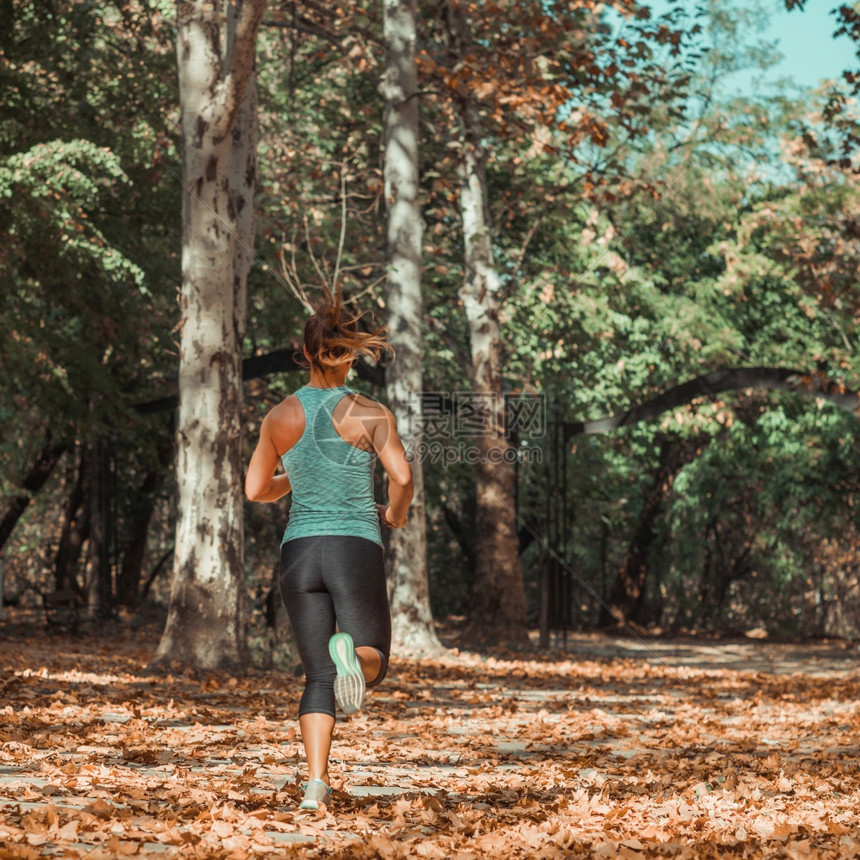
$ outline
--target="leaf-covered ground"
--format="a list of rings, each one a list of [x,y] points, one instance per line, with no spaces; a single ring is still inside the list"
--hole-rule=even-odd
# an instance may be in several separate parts
[[[394,661],[388,679],[361,714],[338,722],[333,765],[334,803],[320,814],[297,811],[303,762],[294,719],[301,683],[289,674],[254,672],[240,679],[149,676],[144,670],[157,642],[157,630],[116,627],[95,638],[0,632],[0,858],[52,856],[102,858],[151,854],[189,858],[279,856],[372,858],[741,857],[850,857],[860,855],[860,688],[856,648],[745,643],[665,643],[578,636],[569,640],[570,651],[556,659],[520,659],[457,654],[429,662]]]

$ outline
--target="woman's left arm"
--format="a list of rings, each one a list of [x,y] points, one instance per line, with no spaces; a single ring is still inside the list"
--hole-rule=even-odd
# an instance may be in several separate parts
[[[245,480],[245,494],[249,501],[262,502],[275,502],[289,493],[292,488],[287,474],[275,474],[280,458],[272,440],[270,414],[264,418],[261,425],[259,441],[251,458]]]

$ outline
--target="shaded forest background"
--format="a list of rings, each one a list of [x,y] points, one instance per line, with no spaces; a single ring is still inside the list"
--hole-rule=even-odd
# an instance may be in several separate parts
[[[810,92],[786,85],[745,97],[720,87],[728,72],[773,63],[773,51],[754,37],[767,5],[708,2],[695,14],[679,3],[659,18],[643,2],[546,4],[510,2],[457,5],[473,27],[471,51],[452,62],[440,3],[419,7],[420,176],[424,235],[424,390],[449,397],[468,390],[469,340],[460,287],[465,275],[451,94],[481,119],[492,242],[501,283],[502,368],[506,393],[538,402],[546,418],[519,433],[516,476],[520,555],[530,624],[543,620],[556,629],[598,626],[619,577],[641,583],[625,613],[627,622],[649,629],[857,637],[860,632],[857,418],[850,411],[802,394],[751,387],[682,402],[651,420],[599,434],[564,435],[558,428],[632,408],[691,378],[725,367],[792,367],[838,392],[860,389],[857,337],[860,200],[857,157],[856,71]],[[181,234],[178,101],[172,3],[27,3],[2,3],[0,145],[0,364],[0,558],[5,603],[36,609],[47,592],[77,590],[94,616],[160,608],[168,599],[176,516],[174,447]],[[343,293],[385,321],[386,258],[380,72],[384,62],[380,5],[304,0],[268,6],[258,39],[259,221],[247,312],[244,438],[248,455],[264,412],[304,381],[289,365],[306,313],[286,282],[314,287],[330,280],[345,224],[340,270]],[[477,553],[475,468],[447,452],[462,441],[438,426],[437,446],[424,457],[430,596],[435,616],[471,617]],[[273,506],[246,507],[245,576],[255,657],[271,661],[285,635],[280,610],[269,597],[286,512]],[[860,18],[848,5],[835,8],[834,28],[857,40]],[[384,400],[384,368],[370,368],[354,386]]]

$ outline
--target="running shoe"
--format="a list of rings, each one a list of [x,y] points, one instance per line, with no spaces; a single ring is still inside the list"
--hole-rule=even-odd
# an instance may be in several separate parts
[[[306,810],[318,810],[321,804],[326,805],[328,804],[332,789],[323,781],[319,779],[311,779],[304,787],[305,791],[303,800],[298,808]]]
[[[363,705],[366,686],[365,680],[354,646],[353,640],[350,634],[341,631],[330,638],[329,643],[329,651],[336,668],[337,674],[334,684],[334,692],[337,703],[344,713],[350,714],[359,710]]]

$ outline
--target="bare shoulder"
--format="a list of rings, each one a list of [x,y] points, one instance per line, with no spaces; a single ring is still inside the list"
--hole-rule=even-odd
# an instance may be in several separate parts
[[[266,430],[279,454],[283,453],[294,445],[301,435],[304,429],[305,418],[303,409],[299,398],[294,395],[290,395],[270,410],[263,422]]]
[[[271,424],[293,420],[298,417],[303,419],[304,413],[299,398],[293,393],[271,409],[265,419]]]

